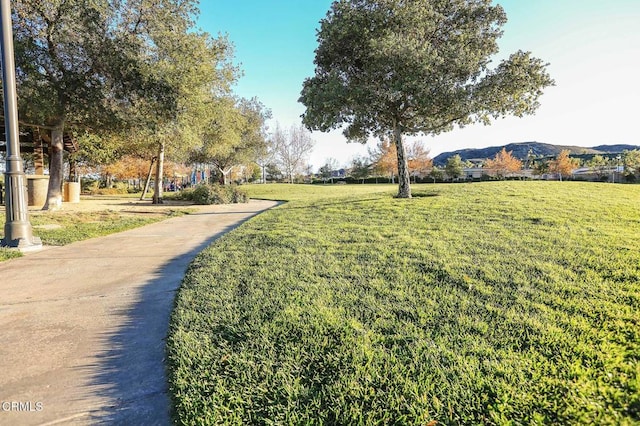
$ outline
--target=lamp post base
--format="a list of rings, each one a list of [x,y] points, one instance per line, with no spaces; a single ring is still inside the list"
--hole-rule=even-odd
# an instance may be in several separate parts
[[[40,251],[43,247],[40,237],[32,237],[31,241],[27,241],[26,239],[22,238],[9,241],[5,239],[0,241],[0,247],[14,249],[16,249],[23,253],[25,252]]]
[[[7,159],[7,170],[17,170],[5,172],[6,196],[6,222],[4,228],[4,238],[0,243],[2,247],[16,248],[24,252],[38,250],[42,248],[42,243],[40,239],[33,236],[32,227],[29,221],[28,216],[26,193],[25,175],[16,164],[11,164],[13,159]]]

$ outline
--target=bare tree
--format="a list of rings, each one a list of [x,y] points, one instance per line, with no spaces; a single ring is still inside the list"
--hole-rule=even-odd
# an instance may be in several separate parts
[[[262,183],[266,183],[267,181],[268,170],[269,165],[273,165],[277,162],[279,150],[279,145],[282,139],[279,135],[283,132],[276,126],[276,130],[272,136],[266,139],[265,144],[261,150],[256,153],[256,164],[260,167]]]
[[[337,159],[331,158],[327,158],[324,165],[319,168],[319,173],[324,182],[330,179],[333,184],[333,173],[339,168]]]
[[[277,148],[278,158],[283,170],[288,178],[290,183],[293,183],[293,178],[297,172],[301,172],[306,163],[307,156],[313,148],[315,144],[311,137],[310,132],[306,130],[303,126],[293,126],[287,131],[283,131],[277,124],[272,137]]]

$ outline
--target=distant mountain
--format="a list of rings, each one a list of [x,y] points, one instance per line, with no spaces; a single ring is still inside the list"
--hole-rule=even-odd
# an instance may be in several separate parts
[[[446,152],[439,155],[434,158],[434,164],[438,166],[444,166],[449,158],[457,154],[460,156],[463,161],[472,160],[484,160],[488,158],[492,158],[504,148],[509,152],[512,151],[512,155],[522,160],[526,159],[530,152],[537,157],[557,156],[562,150],[569,150],[572,155],[578,155],[613,154],[620,153],[626,150],[640,149],[640,146],[620,144],[616,145],[602,145],[594,147],[586,147],[559,145],[554,145],[532,141],[532,142],[511,143],[507,145],[475,149],[464,149],[451,152]]]
[[[640,147],[632,145],[624,144],[618,144],[614,145],[602,145],[590,148],[598,151],[601,153],[615,154],[620,153],[626,150],[640,149]]]

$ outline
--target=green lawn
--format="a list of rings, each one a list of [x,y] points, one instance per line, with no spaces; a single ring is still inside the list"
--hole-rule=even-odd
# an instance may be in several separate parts
[[[168,342],[168,357],[176,420],[181,424],[427,424],[433,420],[441,424],[640,424],[640,186],[565,182],[502,182],[446,185],[415,185],[413,200],[394,200],[395,186],[314,186],[258,185],[245,187],[251,196],[291,201],[251,220],[201,253],[191,265],[176,301]]]

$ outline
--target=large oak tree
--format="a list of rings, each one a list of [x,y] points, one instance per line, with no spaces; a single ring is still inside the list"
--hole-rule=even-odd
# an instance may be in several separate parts
[[[344,133],[348,140],[364,142],[371,136],[392,137],[397,149],[399,180],[399,197],[411,198],[408,163],[403,138],[409,135],[436,134],[477,122],[489,124],[491,119],[511,115],[521,116],[535,112],[543,89],[554,83],[546,71],[546,64],[529,53],[518,51],[495,67],[490,69],[491,58],[498,53],[498,43],[506,17],[503,8],[489,0],[335,0],[326,17],[320,23],[315,61],[315,75],[304,82],[300,100],[306,107],[302,122],[310,129],[325,131],[345,126]]]
[[[118,55],[112,32],[113,19],[117,14],[114,4],[104,0],[53,0],[44,2],[35,0],[16,0],[13,5],[13,22],[16,51],[16,70],[18,86],[20,117],[30,125],[50,132],[50,175],[49,188],[45,209],[58,209],[62,201],[61,191],[63,166],[63,133],[73,128],[98,128],[112,125],[119,120],[116,102],[121,87],[114,75],[116,67],[112,60]]]
[[[186,153],[185,146],[199,144],[205,122],[215,104],[211,99],[230,92],[230,87],[237,75],[237,70],[230,62],[232,50],[225,37],[214,38],[193,28],[199,7],[196,0],[16,0],[13,11],[20,112],[20,116],[32,126],[51,130],[50,183],[45,209],[60,208],[63,161],[63,134],[72,129],[92,138],[82,138],[92,141],[91,151],[102,150],[89,156],[111,160],[123,154],[143,155],[151,149],[158,158],[154,202],[161,202],[162,161],[165,151],[171,154]]]
[[[212,37],[206,33],[195,31],[194,26],[198,10],[197,0],[129,0],[123,12],[119,35],[121,39],[127,40],[127,51],[131,59],[132,74],[138,76],[138,82],[134,88],[135,97],[131,101],[129,108],[131,119],[136,125],[136,131],[127,133],[137,152],[155,152],[156,161],[154,203],[162,203],[163,173],[165,154],[176,160],[186,160],[193,149],[201,145],[211,116],[219,113],[218,109],[227,107],[218,99],[230,96],[232,84],[240,72],[231,64],[232,48],[225,37]]]

